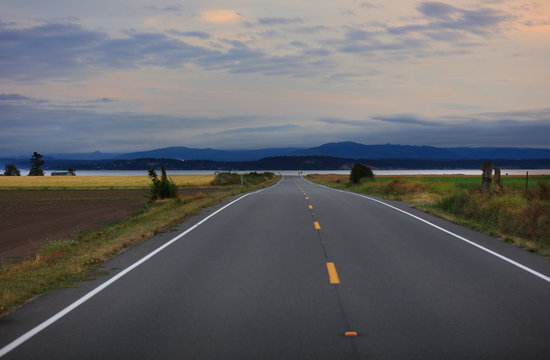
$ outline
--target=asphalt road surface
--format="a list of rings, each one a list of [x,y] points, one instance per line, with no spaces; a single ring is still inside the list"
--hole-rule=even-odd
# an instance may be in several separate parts
[[[550,261],[500,241],[419,212],[402,203],[376,200],[311,184],[300,177],[287,176],[278,185],[207,210],[179,226],[178,230],[159,235],[104,264],[110,275],[81,285],[77,288],[54,291],[28,304],[0,322],[0,354],[11,359],[550,359]]]

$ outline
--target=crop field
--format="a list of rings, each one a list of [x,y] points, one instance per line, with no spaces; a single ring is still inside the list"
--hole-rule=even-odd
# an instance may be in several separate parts
[[[19,189],[38,190],[56,190],[79,189],[144,189],[149,188],[151,181],[146,174],[142,176],[29,176],[0,176],[0,190],[15,190]],[[214,179],[214,175],[168,175],[178,186],[207,186]]]

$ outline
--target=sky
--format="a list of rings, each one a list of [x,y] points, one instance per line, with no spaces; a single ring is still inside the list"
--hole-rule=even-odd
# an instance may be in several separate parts
[[[172,146],[224,149],[249,149],[273,147],[313,147],[329,142],[354,141],[366,144],[402,144],[407,145],[525,147],[550,148],[550,0],[456,0],[447,2],[352,0],[327,1],[311,0],[191,0],[181,1],[105,0],[83,1],[57,0],[0,0],[0,156],[39,153],[130,152]]]

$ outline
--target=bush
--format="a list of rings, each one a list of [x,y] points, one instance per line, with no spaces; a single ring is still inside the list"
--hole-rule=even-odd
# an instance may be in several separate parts
[[[218,172],[215,177],[213,181],[212,179],[211,185],[219,186],[228,185],[233,185],[240,184],[241,180],[241,178],[239,174],[230,172]]]
[[[374,175],[371,169],[368,167],[362,164],[355,164],[352,169],[350,175],[350,179],[349,179],[351,184],[358,184],[364,180],[368,180],[373,181],[374,179]]]
[[[172,180],[167,177],[165,168],[166,167],[162,166],[162,175],[160,179],[158,177],[154,169],[149,169],[149,177],[152,181],[151,188],[151,200],[171,198],[177,197],[178,193],[177,186]]]
[[[218,186],[233,185],[237,185],[241,184],[241,176],[244,185],[257,185],[273,178],[275,174],[271,172],[257,173],[259,172],[249,172],[251,173],[241,175],[237,173],[227,172],[221,172],[217,173],[214,179],[211,183],[211,185]]]
[[[275,175],[274,173],[270,172],[259,173],[255,172],[251,172],[249,173],[244,175],[243,179],[245,184],[248,185],[257,185],[261,183],[272,179]]]

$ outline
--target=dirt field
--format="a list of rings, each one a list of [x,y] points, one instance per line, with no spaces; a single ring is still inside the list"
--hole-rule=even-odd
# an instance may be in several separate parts
[[[135,212],[148,196],[148,190],[0,190],[0,266],[7,262],[14,262],[34,253],[42,246],[48,242],[73,238],[80,231],[85,231],[97,228],[104,224],[125,218]],[[180,195],[191,195],[216,191],[215,188],[180,188]]]

